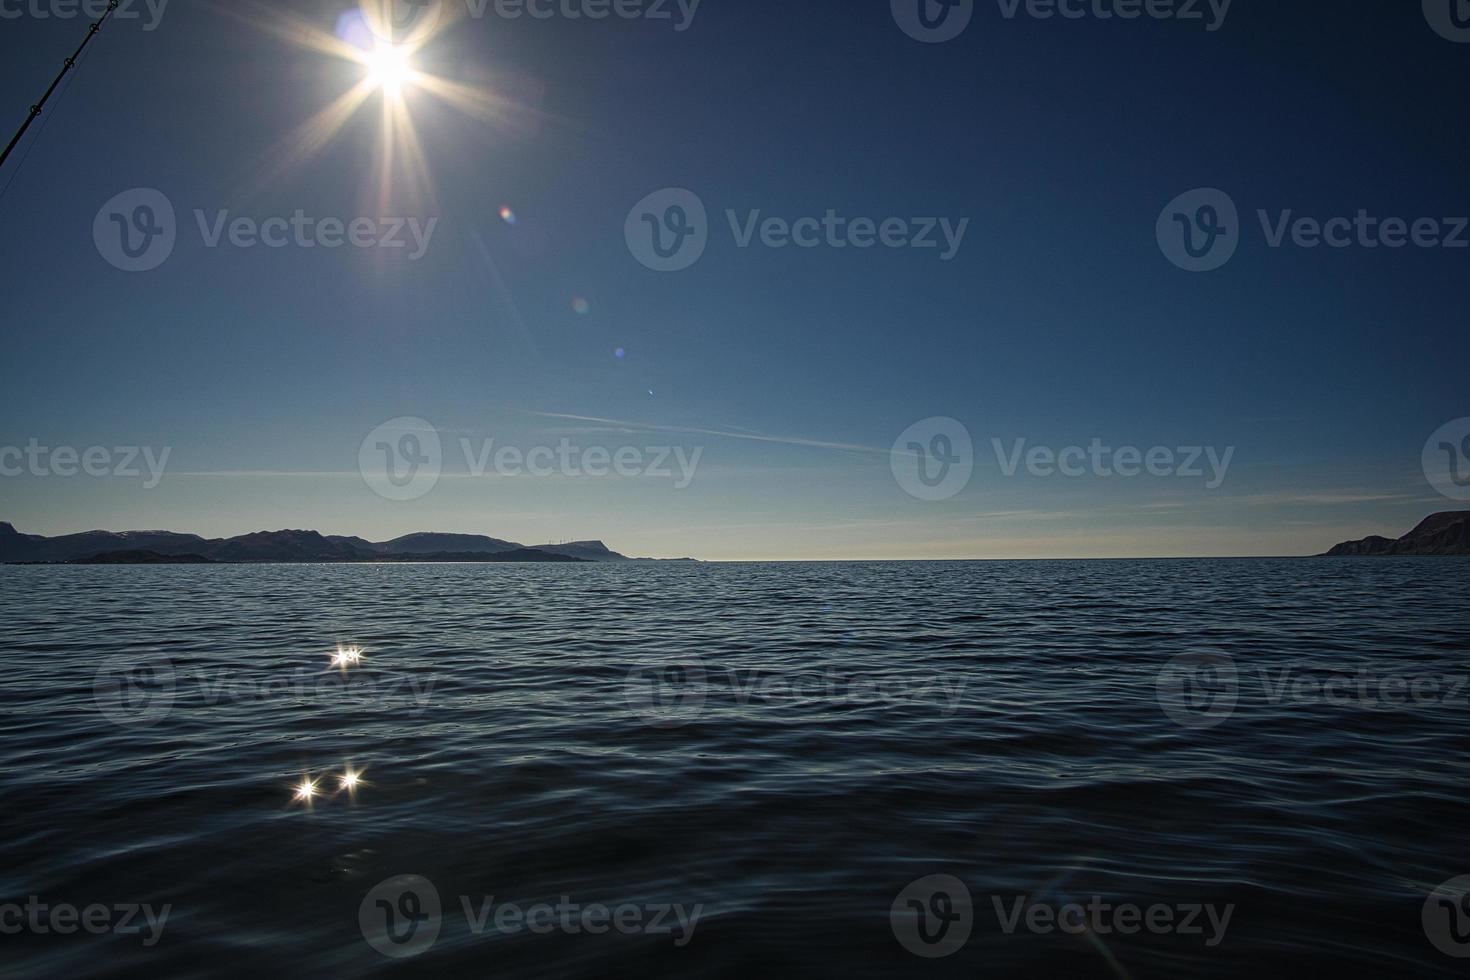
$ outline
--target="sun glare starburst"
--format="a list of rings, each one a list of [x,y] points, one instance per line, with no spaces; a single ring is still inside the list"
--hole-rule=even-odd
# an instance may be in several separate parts
[[[404,87],[415,79],[416,74],[410,62],[410,50],[405,46],[379,42],[373,49],[365,54],[364,59],[368,80],[375,89],[380,89],[388,96],[395,97],[401,94]]]
[[[315,795],[317,790],[316,781],[309,778],[304,777],[297,787],[295,794],[295,798],[299,801],[309,802]]]
[[[268,192],[310,165],[354,123],[377,126],[375,144],[362,162],[363,214],[438,214],[441,210],[425,137],[449,143],[438,112],[445,107],[472,121],[512,134],[536,131],[543,123],[570,124],[509,96],[490,71],[451,79],[435,74],[437,41],[466,13],[465,6],[421,0],[349,0],[328,30],[319,11],[293,13],[287,5],[264,5],[248,0],[238,4],[210,5],[221,13],[284,44],[346,63],[347,71],[322,74],[328,85],[317,90],[292,88],[323,100],[319,106],[307,101],[303,118],[240,170],[241,195],[252,196]],[[505,206],[500,217],[508,224],[516,224],[515,212]],[[487,270],[496,281],[500,274],[492,267]]]

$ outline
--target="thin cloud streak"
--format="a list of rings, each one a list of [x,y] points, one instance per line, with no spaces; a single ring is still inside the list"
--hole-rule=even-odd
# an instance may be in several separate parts
[[[630,421],[561,413],[552,413],[528,411],[527,414],[539,417],[629,427],[639,431],[654,431],[706,436],[792,446],[802,448],[815,448],[843,452],[853,452],[883,456],[890,456],[890,450],[856,444],[782,436],[775,436],[744,431],[735,432],[695,427],[659,425]]]

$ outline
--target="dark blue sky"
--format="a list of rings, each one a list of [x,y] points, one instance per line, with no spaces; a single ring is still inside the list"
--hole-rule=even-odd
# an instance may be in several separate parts
[[[296,42],[331,31],[348,4],[245,7],[172,1],[152,32],[136,20],[110,24],[82,63],[0,203],[0,290],[5,356],[0,362],[0,446],[170,447],[167,476],[153,489],[125,477],[0,477],[0,517],[36,533],[155,525],[218,535],[286,525],[378,537],[422,529],[479,531],[522,540],[598,536],[624,551],[709,557],[872,557],[1299,553],[1369,532],[1400,533],[1429,511],[1455,507],[1425,480],[1420,451],[1439,426],[1468,414],[1463,292],[1470,248],[1269,248],[1255,213],[1445,219],[1470,214],[1470,139],[1458,106],[1470,74],[1470,47],[1437,36],[1418,5],[1234,2],[1218,31],[1180,20],[1006,19],[996,0],[977,3],[970,28],[948,43],[921,44],[900,31],[887,2],[703,0],[692,21],[451,18],[412,59],[422,72],[495,95],[495,116],[467,114],[410,82],[402,97],[430,175],[419,194],[399,165],[385,199],[377,193],[383,94],[376,91],[316,155],[288,161],[281,141],[364,75],[363,66]],[[422,259],[380,249],[204,247],[193,211],[234,216],[438,217]],[[927,249],[737,247],[725,214],[969,219],[953,260]],[[1227,478],[1005,475],[990,440],[1062,448],[1100,438],[1112,446],[1235,447]],[[702,449],[695,478],[470,475],[460,446],[494,444]],[[1224,190],[1240,209],[1239,252],[1215,272],[1182,272],[1161,253],[1154,225],[1170,199],[1200,186]],[[662,274],[638,264],[623,237],[630,208],[660,188],[689,188],[709,210],[709,247],[690,269]],[[374,426],[404,415],[431,420],[443,440],[442,480],[412,501],[384,500],[359,475],[359,447]],[[177,245],[156,270],[122,272],[99,255],[92,228],[104,201],[135,187],[160,190],[177,210]],[[903,492],[888,451],[903,430],[934,415],[959,419],[974,440],[974,477],[957,494],[931,502]],[[16,125],[87,24],[26,14],[0,20],[0,114]]]

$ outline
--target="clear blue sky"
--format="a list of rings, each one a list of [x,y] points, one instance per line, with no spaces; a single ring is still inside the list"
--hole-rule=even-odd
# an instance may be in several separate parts
[[[317,154],[289,160],[282,140],[363,77],[364,67],[300,43],[307,30],[330,35],[346,3],[250,7],[172,1],[154,30],[119,20],[97,39],[0,202],[0,445],[170,447],[167,475],[154,489],[123,477],[0,476],[0,517],[31,533],[157,527],[216,535],[293,526],[382,538],[420,529],[480,532],[524,541],[596,537],[627,553],[715,558],[967,557],[1305,553],[1366,533],[1401,533],[1430,511],[1463,506],[1436,494],[1421,473],[1420,450],[1436,427],[1469,413],[1464,292],[1470,249],[1268,248],[1254,212],[1447,218],[1469,213],[1470,132],[1461,122],[1470,48],[1436,36],[1416,3],[1344,8],[1237,1],[1219,31],[1171,20],[1009,19],[989,0],[955,41],[923,45],[900,32],[885,0],[703,0],[687,31],[667,21],[447,17],[414,66],[495,98],[496,114],[468,114],[410,83],[403,96],[430,179],[377,190],[383,95],[376,91]],[[381,249],[205,248],[193,209],[263,220],[273,215],[438,217],[429,248],[417,262]],[[934,250],[737,247],[724,211],[775,215],[970,219],[960,252],[947,263]],[[1236,447],[1226,480],[1004,475],[990,439],[1062,448],[1098,437],[1111,445]],[[459,439],[517,445],[680,446],[703,451],[695,478],[469,475]],[[1198,186],[1225,189],[1240,208],[1243,238],[1235,258],[1213,273],[1181,272],[1160,253],[1154,223],[1169,199]],[[694,190],[710,212],[709,248],[691,269],[661,274],[638,264],[624,241],[624,220],[639,199],[669,186]],[[359,445],[376,425],[402,415],[432,420],[444,440],[443,478],[419,500],[377,496],[358,474]],[[901,431],[931,415],[958,418],[973,436],[977,456],[971,482],[949,500],[921,501],[897,486],[888,450]],[[99,207],[136,186],[160,189],[178,211],[178,244],[160,268],[131,274],[106,263],[92,240]],[[83,20],[0,18],[0,121],[17,125],[87,24]]]

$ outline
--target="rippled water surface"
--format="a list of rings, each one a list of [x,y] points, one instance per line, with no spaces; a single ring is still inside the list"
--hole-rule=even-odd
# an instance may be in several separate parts
[[[806,564],[0,567],[4,708],[0,718],[0,901],[171,907],[157,939],[112,931],[0,935],[5,976],[215,975],[732,976],[1136,976],[1284,975],[1324,967],[1377,976],[1460,976],[1464,964],[1435,948],[1421,917],[1431,889],[1470,870],[1467,834],[1470,560],[1303,560]],[[1232,909],[1224,935],[1161,929],[1047,931],[1002,921],[1021,899],[1053,908],[1071,902]],[[956,877],[972,897],[969,940],[941,959],[916,956],[896,934],[920,923],[890,911],[909,883],[933,874]],[[436,941],[409,959],[382,956],[363,933],[379,884],[409,874],[432,883],[442,908]],[[660,905],[699,911],[691,933],[666,916],[660,929],[499,928],[476,911],[542,904],[635,908],[646,927]],[[332,653],[360,645],[362,664],[333,670]],[[303,777],[319,780],[310,804],[292,798]],[[354,792],[338,789],[346,768],[363,774]]]

